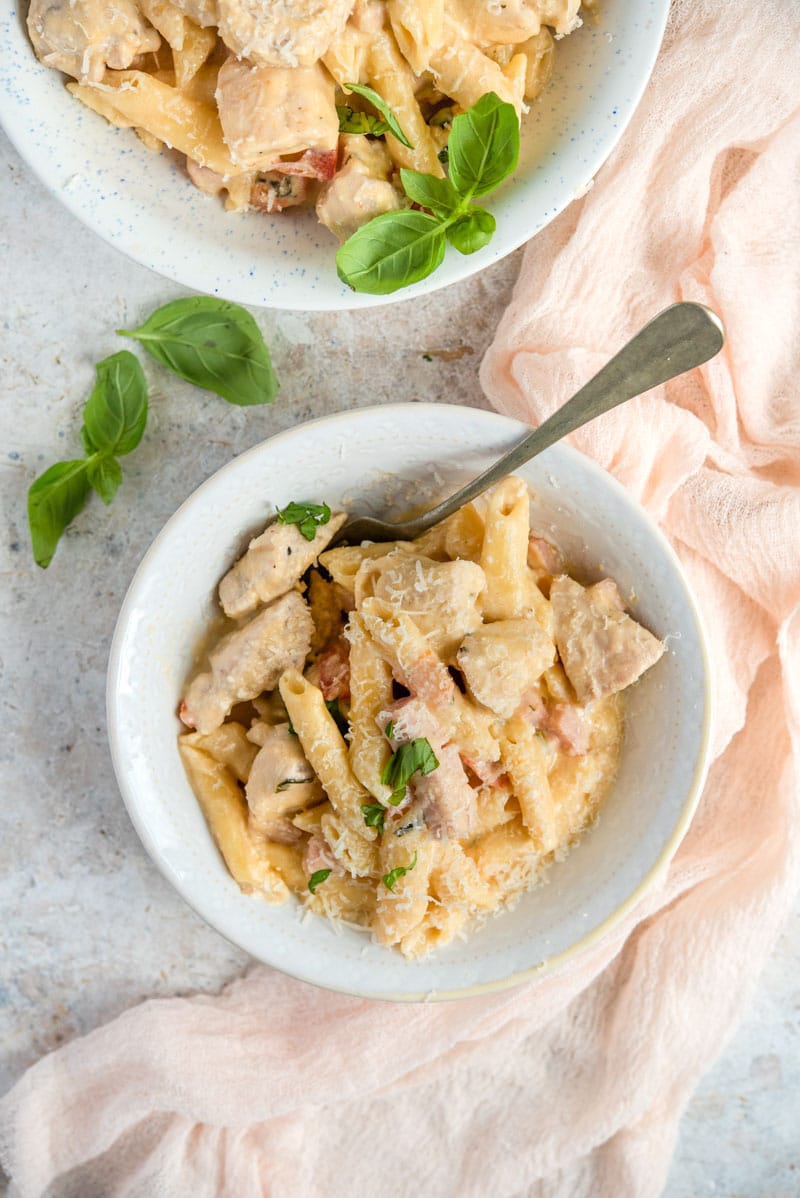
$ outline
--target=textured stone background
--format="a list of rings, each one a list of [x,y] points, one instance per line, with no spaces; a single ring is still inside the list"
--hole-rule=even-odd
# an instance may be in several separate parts
[[[516,254],[470,281],[420,301],[371,313],[303,314],[269,311],[256,313],[283,384],[279,400],[269,408],[239,409],[182,384],[146,361],[152,408],[144,442],[124,464],[125,483],[109,510],[93,497],[67,535],[47,573],[32,564],[25,515],[25,494],[32,479],[54,460],[77,456],[82,404],[92,384],[94,362],[122,347],[112,330],[131,326],[181,290],[129,261],[83,227],[44,192],[0,133],[0,256],[3,298],[0,332],[2,575],[0,655],[3,713],[0,759],[0,1092],[42,1054],[147,997],[216,989],[242,969],[247,959],[194,916],[149,863],[128,820],[114,781],[105,735],[104,677],[110,641],[122,597],[145,549],[170,514],[201,481],[236,454],[281,429],[321,414],[392,400],[436,399],[486,406],[476,378],[478,365],[510,294],[520,259]],[[795,915],[770,962],[755,1003],[722,1059],[699,1087],[682,1124],[667,1197],[790,1198],[800,1193],[800,919]]]

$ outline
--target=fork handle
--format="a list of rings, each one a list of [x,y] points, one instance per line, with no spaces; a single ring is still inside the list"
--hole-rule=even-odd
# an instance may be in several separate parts
[[[559,440],[595,418],[624,402],[702,364],[719,352],[724,343],[724,331],[720,319],[707,308],[695,302],[681,302],[668,307],[647,324],[592,378],[568,401],[510,451],[470,483],[415,522],[418,531],[424,531],[475,498],[494,483],[509,474]]]

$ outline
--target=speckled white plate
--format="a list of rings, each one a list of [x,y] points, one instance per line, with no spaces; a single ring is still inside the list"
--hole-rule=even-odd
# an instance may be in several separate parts
[[[185,775],[176,746],[180,725],[175,715],[196,647],[213,615],[216,584],[246,542],[276,510],[291,500],[319,500],[373,514],[395,513],[413,498],[436,500],[482,470],[529,431],[525,425],[485,411],[438,404],[404,404],[344,413],[291,429],[238,457],[199,488],[169,521],[144,558],[124,602],[112,648],[108,679],[108,720],[113,759],[123,798],[145,847],[168,880],[211,925],[255,957],[308,982],[365,996],[414,1000],[455,997],[507,986],[540,973],[606,934],[661,874],[688,826],[705,776],[710,705],[707,657],[699,618],[676,556],[644,512],[610,476],[568,446],[554,446],[520,472],[533,486],[538,527],[551,530],[588,580],[610,572],[626,594],[636,593],[635,615],[667,642],[668,652],[628,694],[625,744],[618,777],[597,825],[562,863],[550,869],[547,883],[523,897],[515,909],[493,918],[467,941],[450,944],[422,962],[407,962],[397,953],[371,943],[366,935],[302,913],[297,900],[275,907],[241,893],[225,869]]]
[[[660,46],[669,0],[603,0],[601,20],[558,42],[555,77],[524,123],[523,149],[519,170],[487,203],[497,217],[498,229],[488,248],[466,258],[448,247],[445,263],[431,278],[386,298],[355,294],[337,279],[334,260],[337,241],[310,213],[268,218],[258,214],[227,214],[218,200],[202,195],[167,155],[153,155],[130,130],[116,130],[69,95],[60,74],[36,62],[23,24],[28,0],[0,0],[0,122],[24,159],[52,191],[77,217],[133,259],[188,287],[247,304],[305,311],[366,307],[423,294],[466,277],[508,254],[549,222],[577,195],[582,194],[620,137],[644,90]]]

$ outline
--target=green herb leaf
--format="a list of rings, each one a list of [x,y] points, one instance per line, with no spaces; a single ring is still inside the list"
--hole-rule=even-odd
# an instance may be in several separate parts
[[[320,884],[327,880],[331,873],[331,869],[323,869],[315,872],[311,875],[308,881],[308,888],[311,893],[314,894]]]
[[[458,194],[450,181],[444,178],[437,178],[432,175],[402,168],[400,172],[401,181],[407,196],[416,203],[440,216],[448,216],[458,208],[461,202]]]
[[[366,826],[376,827],[381,835],[384,831],[385,813],[385,808],[380,804],[362,804],[361,808]]]
[[[380,136],[386,133],[389,129],[388,123],[374,114],[358,111],[349,106],[336,105],[336,109],[339,120],[339,132],[348,134]]]
[[[402,876],[413,870],[417,863],[417,852],[415,851],[412,861],[406,867],[400,866],[395,868],[382,877],[384,885],[392,892],[396,883]]]
[[[383,784],[392,787],[392,793],[388,800],[389,805],[397,806],[405,799],[407,784],[415,773],[419,772],[423,775],[427,775],[437,768],[439,763],[427,738],[418,738],[400,746],[393,754],[381,771],[380,780]]]
[[[111,503],[122,480],[122,469],[114,457],[103,455],[97,455],[88,459],[86,463],[88,480],[91,486],[106,505]]]
[[[292,501],[285,508],[277,510],[277,518],[280,523],[298,525],[300,533],[306,540],[311,541],[315,539],[317,527],[329,523],[331,515],[331,508],[326,504],[299,503]]]
[[[394,721],[389,721],[385,727],[384,731],[387,738],[391,740],[394,735]]]
[[[404,146],[410,149],[414,149],[399,124],[396,117],[387,103],[375,90],[367,86],[348,82],[343,85],[346,90],[362,97],[375,107],[384,119],[388,131]]]
[[[101,451],[118,456],[128,454],[138,446],[145,428],[148,411],[147,384],[139,360],[129,351],[123,350],[105,359],[96,365],[96,382],[84,408],[82,438],[87,453]]]
[[[449,242],[460,252],[466,255],[471,254],[485,247],[489,242],[496,229],[496,221],[493,215],[484,209],[471,206],[463,216],[447,228],[446,235]]]
[[[209,296],[196,296],[173,301],[155,311],[142,326],[134,330],[117,330],[121,335],[136,338],[153,357],[186,381],[216,393],[233,404],[244,406],[269,403],[276,397],[278,387],[269,352],[254,318],[243,307]]]
[[[90,489],[86,460],[73,460],[54,464],[31,485],[28,494],[28,517],[34,558],[38,565],[45,568],[50,564],[60,537],[66,528],[82,509]]]
[[[369,221],[340,246],[336,256],[337,271],[341,280],[355,290],[372,294],[388,294],[427,277],[441,264],[445,254],[446,240],[440,221],[436,217],[417,211],[402,210],[384,213]]]
[[[276,788],[276,793],[280,793],[285,791],[291,786],[305,783],[312,780],[308,778],[287,778],[280,782]]]
[[[325,701],[326,708],[333,718],[339,730],[344,738],[349,732],[349,723],[347,718],[341,709],[339,697]]]
[[[519,156],[519,122],[513,105],[503,101],[494,93],[487,93],[472,108],[454,119],[448,143],[450,181],[462,197],[481,196],[492,190],[516,169]]]

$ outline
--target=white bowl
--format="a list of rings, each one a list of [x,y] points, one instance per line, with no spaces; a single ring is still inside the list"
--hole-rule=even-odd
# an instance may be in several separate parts
[[[155,863],[191,906],[226,937],[257,958],[305,981],[363,996],[414,1000],[455,997],[515,984],[576,953],[607,932],[630,910],[667,864],[687,828],[699,796],[706,769],[710,700],[707,655],[699,617],[676,556],[644,512],[610,476],[570,447],[557,445],[519,471],[533,487],[539,527],[550,529],[588,579],[610,572],[626,594],[636,592],[636,616],[667,642],[668,651],[628,694],[625,743],[619,773],[597,824],[561,864],[551,867],[546,884],[524,896],[514,910],[495,916],[465,942],[452,943],[419,963],[372,943],[364,932],[338,929],[323,918],[305,916],[295,899],[279,907],[242,894],[227,872],[178,758],[176,711],[194,654],[215,610],[216,584],[247,540],[281,506],[292,500],[318,500],[372,514],[398,513],[410,500],[438,499],[478,473],[530,430],[520,423],[482,410],[438,404],[401,404],[339,414],[286,431],[235,459],[201,486],[168,522],[142,561],[123,604],[111,652],[108,681],[109,735],[119,784],[134,825]]]
[[[202,195],[167,155],[152,155],[130,130],[117,130],[68,95],[61,74],[36,62],[24,25],[25,0],[0,0],[0,122],[23,158],[70,211],[109,242],[139,262],[184,286],[250,305],[306,310],[368,307],[423,294],[469,276],[512,251],[553,219],[575,196],[582,194],[621,136],[645,88],[661,42],[670,0],[603,0],[599,24],[590,23],[558,43],[554,78],[525,121],[520,169],[486,202],[497,217],[498,229],[488,248],[466,258],[449,248],[444,264],[428,279],[386,297],[355,294],[337,279],[334,260],[337,243],[311,212],[269,219],[259,214],[226,214],[219,200]]]

